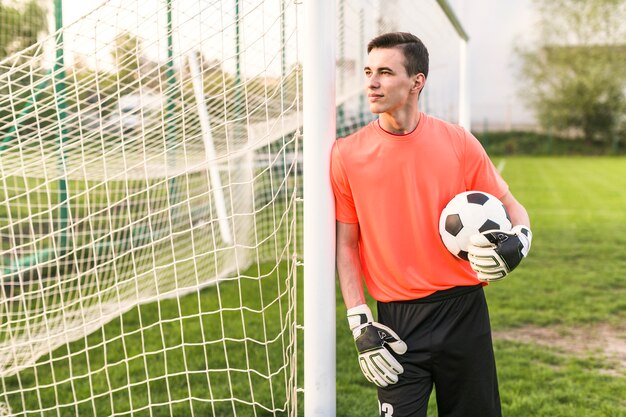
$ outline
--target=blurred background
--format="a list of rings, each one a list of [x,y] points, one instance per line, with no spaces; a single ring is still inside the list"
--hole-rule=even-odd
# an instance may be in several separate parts
[[[491,129],[506,130],[532,128],[536,126],[536,120],[532,111],[519,99],[518,93],[524,82],[518,74],[522,63],[515,49],[516,46],[530,46],[533,30],[537,16],[532,0],[520,0],[512,2],[505,2],[494,0],[471,1],[463,0],[451,0],[450,3],[469,35],[468,57],[471,118],[473,131],[483,129],[484,125]]]
[[[562,147],[567,153],[600,154],[623,153],[625,148],[626,90],[626,11],[623,1],[603,0],[576,1],[572,0],[520,0],[516,2],[451,0],[449,4],[468,35],[468,87],[471,128],[492,152],[553,153]],[[3,2],[0,11],[3,23],[0,56],[4,57],[55,31],[54,5],[62,5],[63,23],[67,25],[79,19],[98,6],[101,1],[57,0],[15,0]],[[66,35],[66,48],[80,49],[82,45],[73,45],[71,32]],[[355,16],[346,13],[347,25],[356,25]],[[10,26],[19,21],[21,29],[12,33]],[[72,66],[74,55],[67,53],[65,59]],[[454,61],[457,52],[450,49],[449,58]],[[431,49],[442,48],[431,40]],[[501,133],[516,132],[512,138]],[[488,132],[498,132],[495,136],[482,135]],[[543,146],[531,146],[537,140]],[[126,39],[128,45],[137,39]]]
[[[624,2],[596,0],[588,1],[558,1],[522,0],[512,2],[451,0],[450,3],[470,36],[468,51],[470,107],[472,128],[492,153],[551,153],[558,152],[589,154],[624,153],[626,110],[626,11]],[[488,132],[498,132],[490,142]]]

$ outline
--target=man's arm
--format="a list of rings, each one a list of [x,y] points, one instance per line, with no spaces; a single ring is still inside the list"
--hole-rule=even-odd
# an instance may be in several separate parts
[[[500,199],[509,214],[511,221],[513,226],[520,225],[530,228],[530,221],[529,216],[526,210],[515,198],[509,190],[504,196]]]
[[[346,308],[349,309],[365,303],[365,299],[362,281],[362,272],[360,259],[358,242],[359,236],[359,227],[358,223],[347,223],[337,222],[336,255],[337,269],[339,276],[341,290]]]
[[[403,368],[393,355],[387,350],[387,346],[398,354],[404,354],[407,349],[406,345],[393,330],[374,321],[372,313],[366,303],[362,281],[362,271],[359,253],[359,226],[357,222],[353,224],[337,222],[336,256],[337,260],[337,266],[342,294],[347,310],[348,322],[354,338],[359,357],[359,364],[364,375],[369,381],[381,387],[398,382],[398,375],[403,372]]]

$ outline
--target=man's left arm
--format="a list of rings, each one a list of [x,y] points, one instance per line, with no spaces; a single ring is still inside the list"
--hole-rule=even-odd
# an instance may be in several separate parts
[[[479,280],[488,282],[502,279],[518,266],[522,259],[528,255],[532,239],[532,234],[530,230],[530,221],[527,211],[515,198],[509,190],[500,199],[509,214],[513,228],[509,231],[498,230],[484,232],[471,237],[468,252],[468,258],[472,267],[476,272]]]
[[[530,228],[530,221],[529,216],[524,206],[519,203],[509,190],[504,196],[500,199],[507,211],[511,220],[512,226],[522,225]]]

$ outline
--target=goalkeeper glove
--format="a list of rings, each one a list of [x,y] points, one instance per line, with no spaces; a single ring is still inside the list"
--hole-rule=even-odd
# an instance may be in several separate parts
[[[348,310],[347,314],[350,328],[352,331],[359,357],[359,362],[361,369],[367,380],[382,388],[390,384],[395,384],[398,380],[398,376],[405,370],[385,346],[389,346],[397,354],[404,354],[408,348],[393,330],[379,323],[373,321],[373,317],[370,309],[365,303]]]
[[[470,244],[468,248],[468,256],[472,269],[477,272],[477,276],[480,281],[487,282],[500,280],[507,276],[521,261],[528,254],[530,247],[532,238],[532,234],[529,227],[519,225],[514,227],[509,231],[496,230],[488,231],[474,235],[470,237]]]

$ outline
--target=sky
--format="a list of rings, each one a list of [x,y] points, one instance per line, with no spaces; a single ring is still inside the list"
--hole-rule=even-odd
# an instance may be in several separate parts
[[[493,0],[448,0],[471,39],[468,45],[468,72],[472,127],[475,129],[485,124],[506,127],[532,123],[533,115],[520,100],[519,90],[523,87],[523,77],[518,73],[519,63],[515,58],[514,47],[528,45],[532,38],[535,16],[533,12],[532,0],[517,0],[513,1]]]

